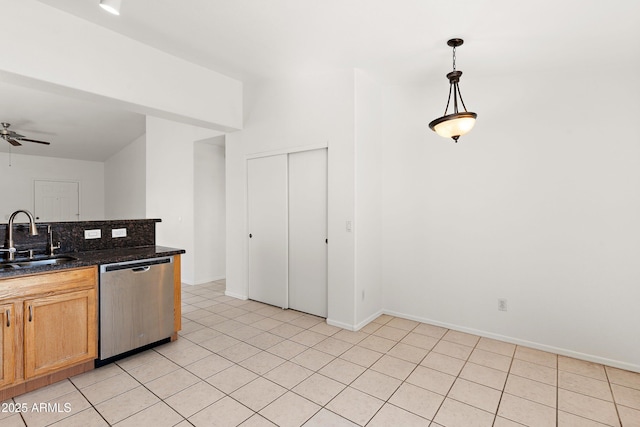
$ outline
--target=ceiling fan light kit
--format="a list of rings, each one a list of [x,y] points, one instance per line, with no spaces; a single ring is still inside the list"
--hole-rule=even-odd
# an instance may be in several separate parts
[[[105,10],[110,13],[114,15],[120,15],[120,10],[121,0],[100,0],[100,1],[99,5]]]
[[[2,128],[0,131],[0,137],[14,146],[22,146],[21,142],[25,141],[47,145],[51,145],[49,142],[30,139],[25,137],[25,136],[17,133],[11,130],[9,130],[10,124],[5,122],[1,122]]]
[[[464,103],[459,87],[459,83],[462,71],[456,71],[456,48],[463,44],[463,39],[455,38],[448,40],[447,45],[453,48],[453,70],[446,75],[450,83],[448,99],[443,116],[434,120],[429,123],[429,127],[439,135],[447,138],[451,138],[457,143],[459,137],[467,133],[474,127],[477,116],[475,112],[468,112]],[[452,92],[454,98],[452,114],[447,114],[451,99]],[[458,97],[464,110],[464,112],[459,112],[458,107]]]

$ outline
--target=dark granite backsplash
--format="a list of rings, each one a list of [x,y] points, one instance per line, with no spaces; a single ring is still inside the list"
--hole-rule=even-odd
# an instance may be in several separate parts
[[[48,238],[47,228],[50,224],[53,234],[53,244],[60,242],[60,249],[56,249],[54,253],[68,253],[112,249],[155,246],[155,225],[161,219],[144,219],[140,220],[115,220],[93,221],[36,223],[39,234],[35,236],[28,236],[28,223],[15,223],[13,235],[16,249],[20,252],[32,249],[38,254],[48,254]],[[0,245],[7,247],[8,242],[7,224],[0,224]],[[93,239],[85,239],[84,230],[101,229],[101,238]],[[126,237],[112,238],[111,229],[126,228]],[[0,259],[4,258],[4,254],[0,253]]]

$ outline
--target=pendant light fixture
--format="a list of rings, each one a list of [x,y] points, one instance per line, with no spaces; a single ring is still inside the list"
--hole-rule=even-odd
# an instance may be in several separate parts
[[[446,75],[450,82],[449,95],[443,116],[434,120],[429,123],[429,127],[439,135],[443,137],[452,138],[456,143],[459,137],[469,132],[475,124],[477,114],[472,112],[468,112],[462,98],[459,86],[459,81],[463,71],[456,71],[456,48],[463,44],[463,40],[458,38],[448,40],[447,45],[453,47],[453,71]],[[447,114],[451,99],[452,91],[453,93],[453,114]],[[458,107],[458,97],[464,110],[464,112],[459,112]]]
[[[100,0],[100,1],[99,5],[105,10],[110,13],[114,15],[120,15],[120,10],[121,0]]]

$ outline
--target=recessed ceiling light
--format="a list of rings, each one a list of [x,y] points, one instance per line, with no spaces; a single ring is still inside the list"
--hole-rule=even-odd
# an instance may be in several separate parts
[[[121,0],[100,0],[100,6],[105,10],[110,13],[115,15],[119,15],[120,14],[120,10]]]

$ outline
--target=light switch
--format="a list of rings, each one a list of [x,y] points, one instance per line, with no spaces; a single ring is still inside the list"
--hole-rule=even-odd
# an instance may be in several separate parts
[[[85,239],[94,239],[101,238],[101,230],[99,229],[94,229],[92,230],[86,230],[84,231],[84,235]]]
[[[352,230],[352,221],[346,221],[346,230],[347,232],[351,232]]]
[[[118,229],[112,229],[112,238],[126,237],[127,236],[127,232],[126,228],[120,228]]]

